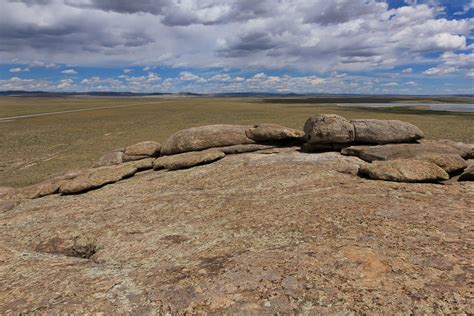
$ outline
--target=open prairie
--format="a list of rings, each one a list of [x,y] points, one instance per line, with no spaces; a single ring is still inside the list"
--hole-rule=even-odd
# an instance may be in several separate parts
[[[429,111],[417,108],[399,107],[378,108],[342,107],[327,103],[310,103],[314,100],[276,98],[218,98],[184,97],[111,98],[87,97],[55,98],[25,98],[4,97],[0,99],[0,118],[33,115],[0,121],[0,186],[22,186],[38,182],[57,173],[91,166],[97,158],[111,149],[146,140],[164,141],[171,134],[179,130],[194,126],[223,123],[230,124],[241,124],[274,123],[301,129],[308,116],[316,114],[335,113],[350,119],[359,118],[398,119],[413,123],[422,129],[428,139],[448,139],[470,143],[474,142],[474,113],[466,113]],[[456,100],[461,103],[467,100]]]

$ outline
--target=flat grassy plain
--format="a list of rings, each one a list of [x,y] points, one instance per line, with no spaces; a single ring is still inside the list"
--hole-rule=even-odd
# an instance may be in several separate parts
[[[397,119],[413,123],[420,127],[425,133],[428,139],[448,139],[470,143],[474,142],[474,113],[437,112],[405,107],[401,108],[369,108],[341,107],[325,103],[304,102],[300,99],[268,98],[229,98],[173,97],[114,98],[98,97],[36,98],[0,97],[0,118],[24,115],[83,109],[91,110],[0,121],[0,186],[23,186],[35,183],[61,172],[90,167],[98,157],[112,149],[147,140],[163,141],[171,134],[181,129],[208,124],[243,124],[274,123],[301,129],[308,116],[316,114],[331,113],[338,114],[350,119],[360,118]]]

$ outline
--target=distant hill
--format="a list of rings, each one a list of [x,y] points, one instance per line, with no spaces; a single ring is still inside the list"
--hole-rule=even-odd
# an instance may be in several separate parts
[[[374,95],[348,94],[329,94],[309,93],[305,94],[289,93],[257,92],[230,92],[207,94],[194,93],[190,92],[168,93],[159,93],[161,92],[149,93],[121,92],[106,91],[102,92],[59,92],[37,91],[10,90],[0,91],[0,96],[31,97],[73,97],[84,96],[107,97],[137,97],[160,96],[175,96],[198,97],[240,97],[271,98],[266,101],[273,103],[372,103],[385,103],[394,102],[413,101],[453,103],[474,103],[474,94],[450,95]]]

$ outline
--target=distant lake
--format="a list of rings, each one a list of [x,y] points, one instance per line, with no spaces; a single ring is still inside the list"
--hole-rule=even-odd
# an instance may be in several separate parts
[[[426,110],[448,111],[451,112],[474,112],[474,104],[465,104],[443,103],[337,103],[336,106],[353,107],[381,108],[386,107],[417,107],[426,108]]]

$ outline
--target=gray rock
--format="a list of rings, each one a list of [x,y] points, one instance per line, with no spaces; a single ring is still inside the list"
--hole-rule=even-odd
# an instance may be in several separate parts
[[[98,159],[94,166],[97,167],[105,166],[116,165],[123,163],[123,159],[124,153],[120,151],[113,151],[106,154]]]
[[[355,135],[355,142],[382,144],[411,142],[415,141],[424,137],[423,132],[416,126],[407,122],[396,120],[386,120],[365,119],[361,120],[353,120],[350,122],[354,125]]]
[[[222,152],[226,154],[226,155],[243,153],[269,149],[276,148],[276,147],[272,145],[256,144],[247,144],[245,145],[237,145],[212,148],[214,149]]]
[[[248,137],[245,132],[252,126],[232,125],[209,125],[207,126],[195,127],[180,131],[169,137],[163,145],[161,149],[161,155],[169,155],[192,151],[197,151],[216,147],[220,147],[244,144],[251,144],[256,142]]]
[[[449,175],[440,167],[433,163],[426,161],[411,159],[395,159],[397,160],[383,161],[375,161],[370,164],[362,165],[359,170],[359,173],[373,179],[400,182],[437,182],[449,179]]]
[[[145,141],[126,147],[125,151],[125,155],[130,156],[142,156],[155,157],[159,156],[161,147],[161,144],[157,142],[151,141]]]
[[[320,144],[337,143],[349,143],[353,141],[355,136],[354,128],[350,121],[338,115],[330,114],[325,115],[318,115],[310,117],[305,123],[304,127],[305,139],[308,143]]]
[[[59,188],[59,192],[62,194],[72,194],[84,192],[93,189],[101,187],[104,185],[116,182],[122,179],[132,176],[137,172],[137,168],[133,166],[122,164],[124,165],[112,166],[108,166],[91,169],[83,172],[73,179],[62,182]]]
[[[366,161],[371,162],[375,160],[388,160],[402,158],[410,158],[430,153],[447,154],[455,154],[463,156],[464,152],[451,146],[445,144],[422,142],[423,143],[403,144],[391,144],[371,146],[353,146],[342,149],[341,153],[345,155],[357,156]]]
[[[192,167],[199,165],[211,163],[224,157],[226,155],[222,152],[217,150],[210,149],[212,150],[208,150],[197,152],[190,152],[157,158],[154,162],[153,167],[155,170],[166,169],[171,170],[184,169]]]
[[[466,169],[464,171],[460,176],[458,180],[459,181],[474,181],[474,164],[472,164]]]
[[[258,142],[274,142],[290,140],[296,140],[304,138],[304,132],[302,131],[278,125],[272,124],[259,124],[245,131],[248,138],[252,139]]]

